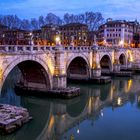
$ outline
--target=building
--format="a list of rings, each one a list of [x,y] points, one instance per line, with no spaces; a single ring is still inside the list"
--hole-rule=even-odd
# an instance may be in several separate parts
[[[99,45],[107,46],[120,47],[129,47],[127,46],[135,47],[134,42],[136,42],[137,40],[136,38],[136,41],[134,41],[134,35],[137,34],[139,26],[139,23],[136,21],[132,22],[123,20],[115,20],[113,21],[112,19],[108,19],[107,22],[99,27],[98,42]]]
[[[5,36],[5,33],[3,33],[9,29],[7,26],[0,24],[0,45],[5,44],[5,38],[4,40]]]
[[[43,41],[43,44],[46,45],[54,46],[56,42],[56,40],[55,40],[57,35],[60,34],[59,27],[59,26],[51,24],[47,24],[47,25],[41,27],[42,37],[41,37]]]
[[[29,31],[17,29],[7,29],[9,30],[5,30],[4,33],[4,43],[2,44],[11,45],[30,45],[31,43],[30,44],[31,40],[31,36]]]
[[[88,30],[88,26],[84,24],[78,23],[70,23],[72,24],[68,24],[61,26],[60,25],[61,37],[61,44],[65,46],[71,45],[78,46],[82,46],[87,45]]]
[[[42,31],[40,30],[33,30],[31,34],[32,37],[30,38],[32,38],[31,41],[32,46],[33,44],[36,45],[44,45],[45,43],[44,41],[43,43],[42,36]]]

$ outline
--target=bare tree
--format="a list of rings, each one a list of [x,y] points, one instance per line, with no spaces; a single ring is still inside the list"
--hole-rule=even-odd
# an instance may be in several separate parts
[[[23,20],[22,20],[21,24],[20,29],[26,30],[30,30],[31,29],[31,25],[29,20],[25,19]]]
[[[97,30],[98,27],[102,24],[104,20],[101,13],[87,12],[86,12],[83,14],[75,15],[71,14],[71,15],[67,13],[65,14],[63,19],[65,24],[74,23],[82,23],[88,25],[90,31],[91,30]]]
[[[45,26],[45,20],[43,16],[39,16],[38,23],[39,23],[39,27],[43,26],[44,24]]]
[[[60,19],[61,18],[52,13],[49,13],[46,17],[46,23],[49,24],[61,25],[62,24],[62,20]]]
[[[37,19],[36,18],[32,18],[31,21],[31,28],[34,29],[39,29],[39,24]]]
[[[97,12],[98,13],[90,12],[86,12],[81,14],[76,15],[67,13],[65,14],[64,15],[63,19],[62,19],[54,14],[52,13],[47,14],[47,16],[46,17],[40,16],[38,19],[34,18],[30,19],[32,20],[26,19],[21,20],[20,18],[15,15],[0,15],[0,23],[9,27],[10,28],[26,29],[27,30],[34,29],[38,29],[42,26],[46,24],[50,24],[59,25],[73,23],[78,23],[87,24],[89,29],[89,30],[94,31],[92,30],[97,30],[100,25],[104,22],[104,18],[103,18],[101,13]]]

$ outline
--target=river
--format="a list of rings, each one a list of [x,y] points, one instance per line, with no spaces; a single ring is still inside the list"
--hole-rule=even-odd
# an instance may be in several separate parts
[[[68,100],[54,99],[46,97],[40,97],[26,96],[18,96],[14,90],[14,86],[19,77],[16,71],[12,71],[8,77],[4,85],[2,92],[0,96],[0,103],[4,103],[19,106],[25,107],[29,110],[30,114],[33,118],[33,120],[25,125],[13,134],[6,136],[0,136],[0,140],[74,140],[110,140],[135,140],[140,139],[140,132],[139,134],[140,126],[140,75],[133,76],[132,78],[113,78],[111,83],[106,85],[82,84],[69,84],[69,86],[75,86],[81,88],[81,96],[73,99]]]

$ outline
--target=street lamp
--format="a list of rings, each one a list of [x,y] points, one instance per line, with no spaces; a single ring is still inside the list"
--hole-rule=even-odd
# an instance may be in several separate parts
[[[33,36],[32,32],[30,32],[30,45],[34,45]]]
[[[120,48],[121,47],[124,47],[124,41],[122,39],[119,43]]]
[[[70,45],[74,47],[74,36],[71,36],[71,44]]]
[[[61,41],[60,36],[56,36],[55,41],[56,41],[56,45],[60,45],[61,43]]]
[[[5,34],[2,34],[2,40],[3,38],[2,43],[4,46],[5,44]]]

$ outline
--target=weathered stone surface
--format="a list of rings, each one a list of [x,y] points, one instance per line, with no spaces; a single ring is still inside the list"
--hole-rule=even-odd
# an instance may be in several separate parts
[[[20,107],[13,106],[5,104],[1,104],[0,107],[0,132],[3,134],[7,134],[12,132],[16,130],[16,129],[20,127],[25,123],[29,121],[31,117],[30,117],[28,112],[27,109]]]

